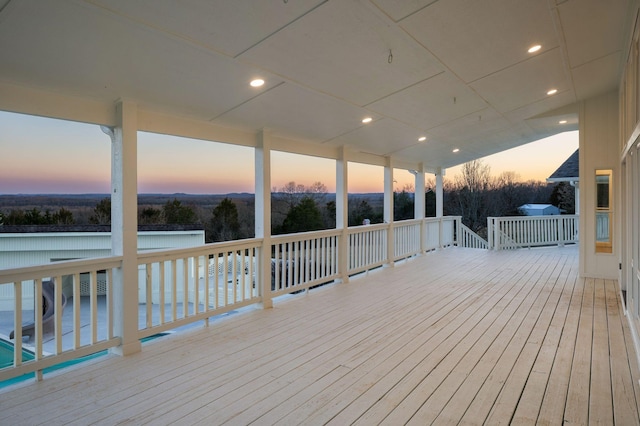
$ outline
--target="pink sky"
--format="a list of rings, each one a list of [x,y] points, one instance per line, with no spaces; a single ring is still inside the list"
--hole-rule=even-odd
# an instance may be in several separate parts
[[[5,154],[0,157],[0,194],[26,193],[108,193],[110,185],[110,140],[97,125],[93,125],[0,112],[0,147]],[[146,133],[140,133],[138,148],[138,193],[206,193],[254,192],[253,148]],[[523,179],[544,180],[578,147],[578,132],[569,132],[482,159],[491,167],[492,174],[497,175],[504,171],[514,171]],[[278,152],[272,154],[272,187],[279,188],[290,181],[308,186],[317,181],[324,183],[330,192],[335,192],[335,161]],[[383,167],[349,163],[349,192],[383,192]],[[414,177],[407,170],[394,170],[395,188],[400,189],[406,184],[414,184]],[[445,179],[451,179],[460,171],[458,167],[447,170]],[[427,179],[434,177],[427,173]]]

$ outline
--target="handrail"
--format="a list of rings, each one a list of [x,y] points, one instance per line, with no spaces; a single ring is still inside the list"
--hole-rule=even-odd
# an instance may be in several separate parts
[[[553,215],[551,216],[528,216],[506,217],[491,217],[487,219],[489,240],[489,248],[494,250],[524,248],[528,247],[571,244],[579,241],[578,228],[579,215]]]
[[[477,248],[486,249],[489,247],[488,242],[478,235],[465,225],[460,222],[459,227],[458,246],[468,248]]]

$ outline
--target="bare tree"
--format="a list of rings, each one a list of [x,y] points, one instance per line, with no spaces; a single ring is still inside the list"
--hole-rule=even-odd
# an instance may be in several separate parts
[[[468,225],[472,230],[477,231],[486,226],[486,220],[488,207],[487,198],[487,193],[491,186],[491,182],[490,167],[482,162],[482,160],[475,160],[464,164],[461,171],[461,175],[457,177],[454,184],[457,204],[458,215],[462,216],[462,221]]]

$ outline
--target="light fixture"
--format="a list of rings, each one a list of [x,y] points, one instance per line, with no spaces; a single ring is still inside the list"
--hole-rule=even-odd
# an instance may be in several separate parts
[[[419,140],[417,141],[422,142],[426,140],[426,137],[424,136],[422,136],[417,139]]]
[[[561,120],[560,119],[559,124],[566,124],[567,122],[567,120]]]
[[[460,150],[459,148],[455,148],[451,151],[454,153],[456,153],[460,151]]]
[[[557,93],[559,91],[556,89],[552,89],[548,91],[547,94],[548,95],[553,95]]]
[[[528,49],[528,53],[534,53],[540,50],[542,46],[538,44],[532,46]]]
[[[262,79],[255,79],[250,82],[250,86],[255,87],[260,87],[264,85],[265,81]]]
[[[364,117],[366,118],[362,119],[362,123],[366,123],[365,124],[372,122],[372,117]]]

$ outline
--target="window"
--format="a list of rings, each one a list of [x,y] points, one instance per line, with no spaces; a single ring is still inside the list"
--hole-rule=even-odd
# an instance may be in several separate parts
[[[609,169],[605,170],[596,170],[596,253],[612,253],[612,221],[613,217],[612,207],[612,170]]]

